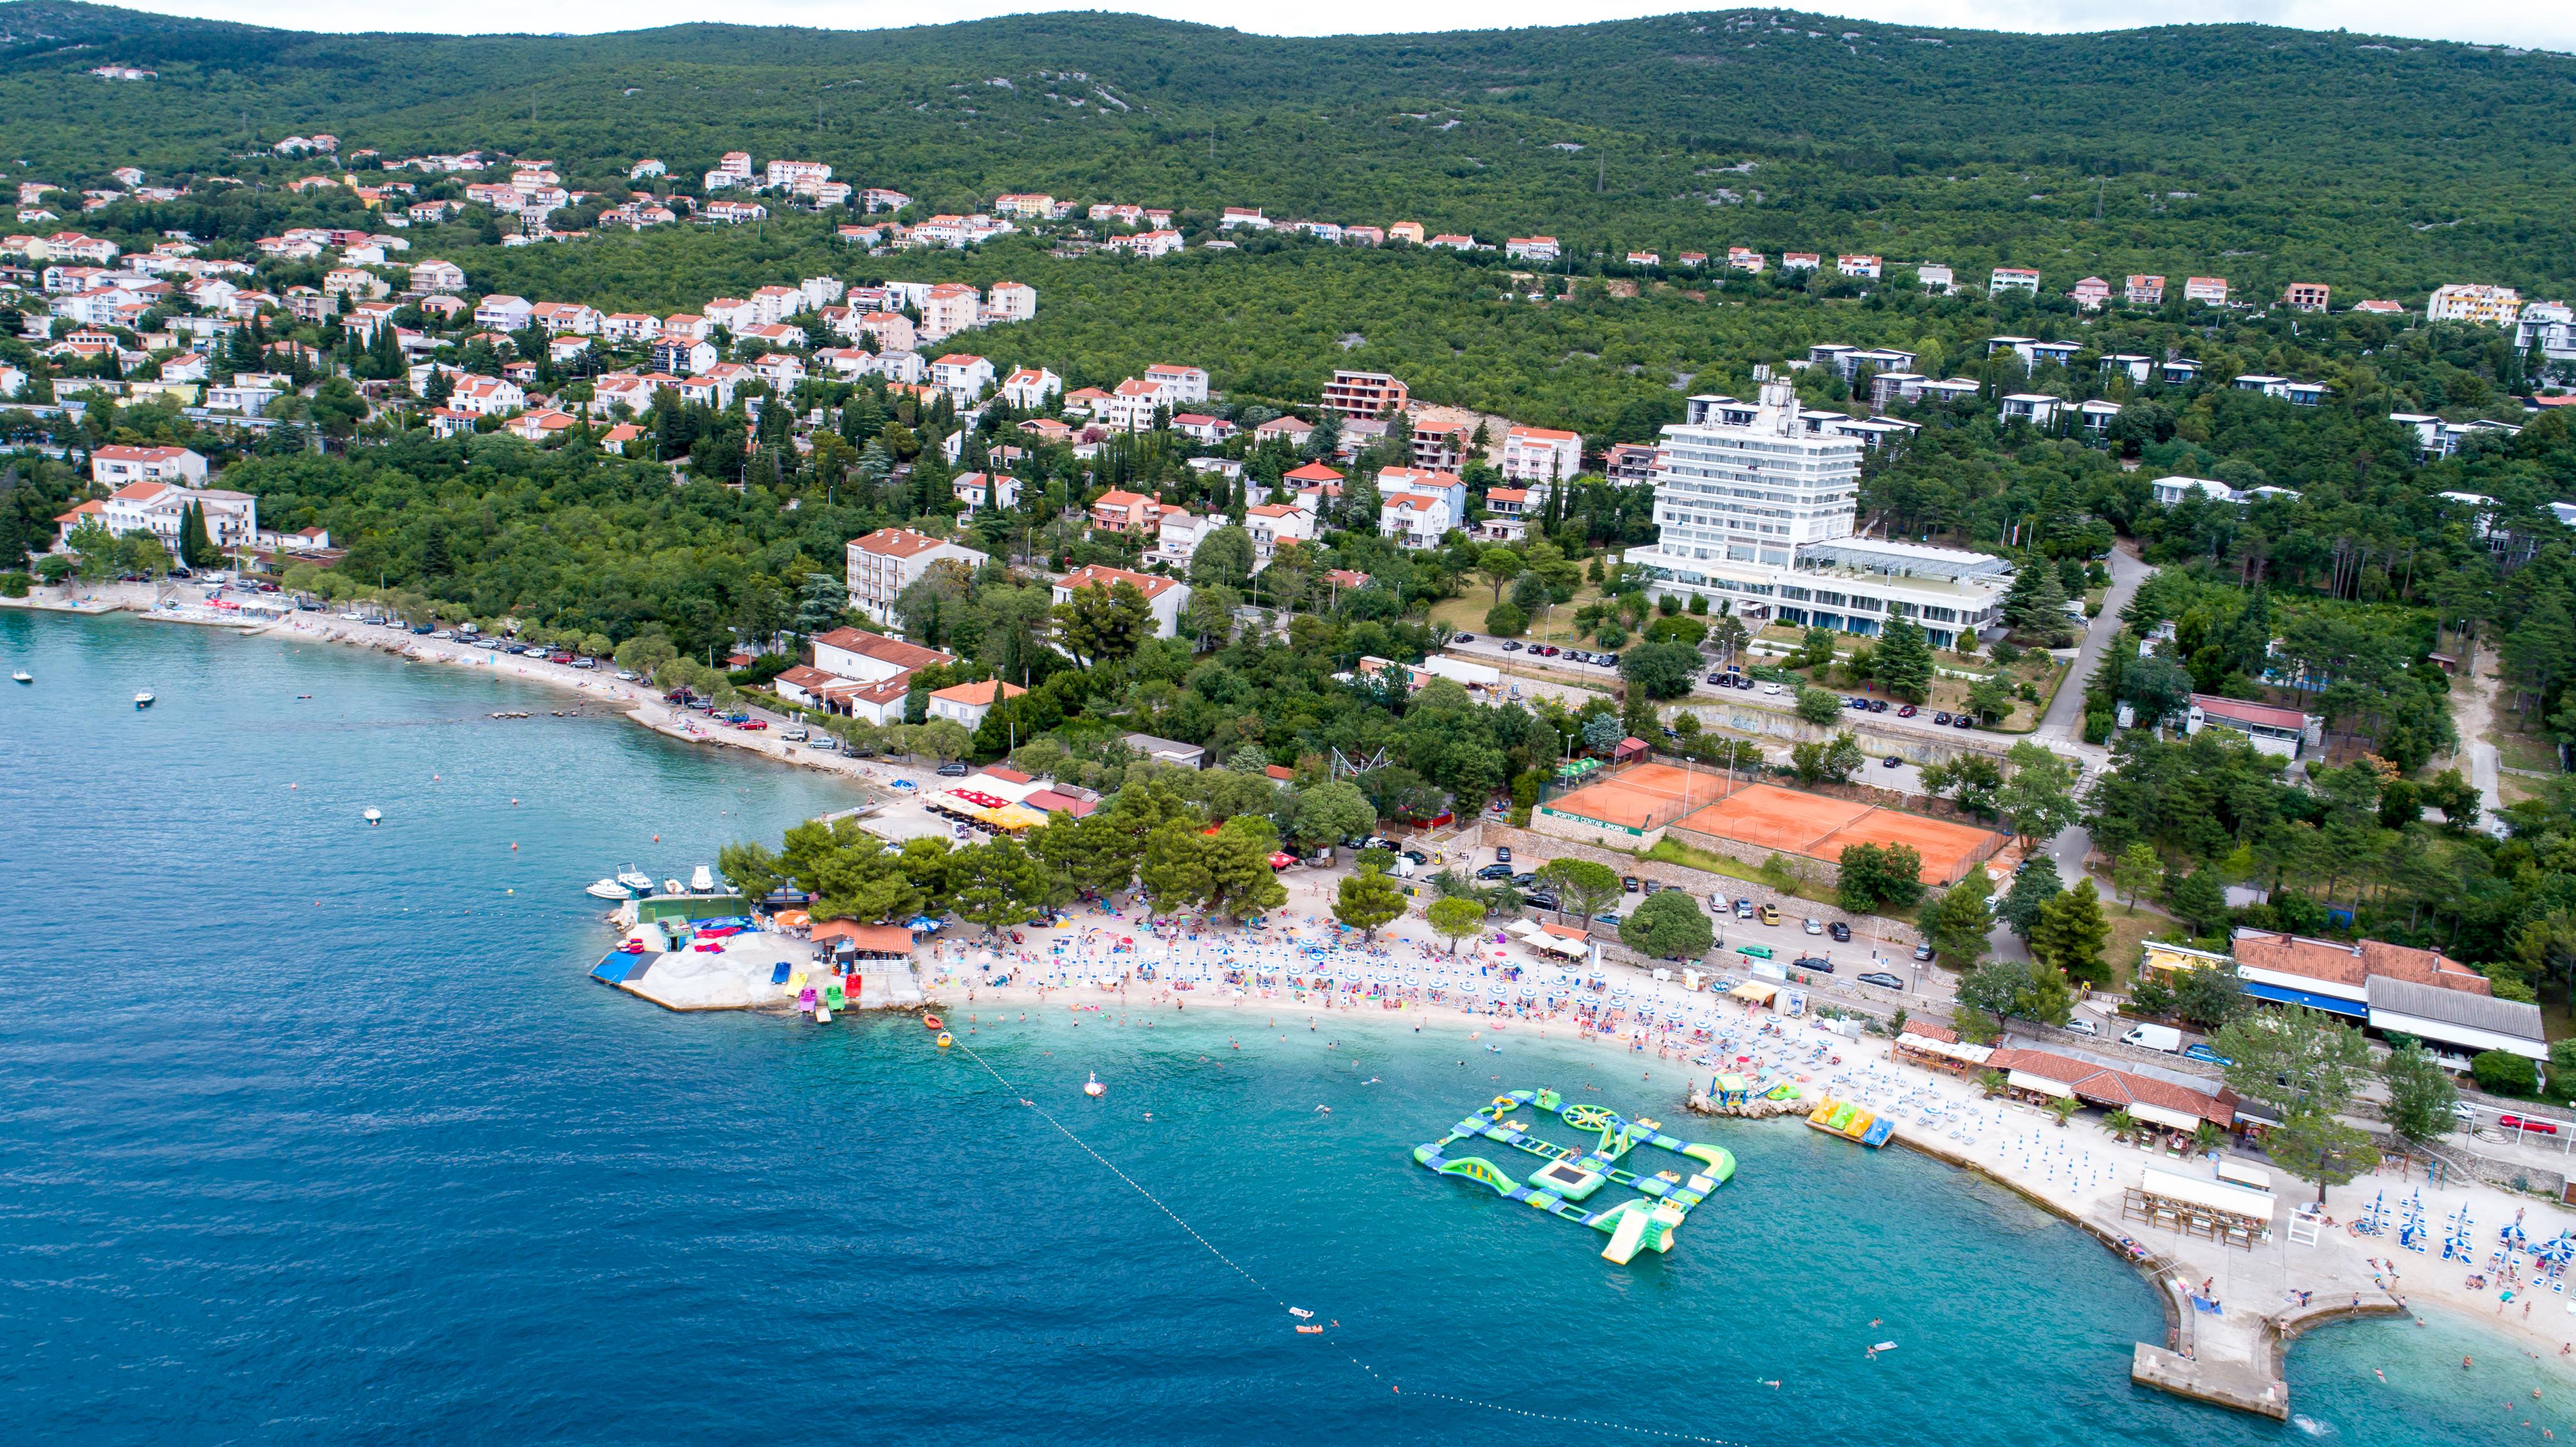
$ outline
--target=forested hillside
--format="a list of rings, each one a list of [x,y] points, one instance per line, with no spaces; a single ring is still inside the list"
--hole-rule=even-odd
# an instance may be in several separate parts
[[[1347,221],[1413,218],[1490,236],[1545,230],[1585,249],[1849,249],[1977,267],[2004,260],[2069,273],[2221,271],[2259,291],[2294,277],[2332,281],[2341,296],[2416,292],[2467,278],[2551,291],[2576,274],[2570,179],[2576,61],[2564,56],[2242,26],[2150,29],[2091,36],[2002,36],[1742,10],[1551,30],[1286,40],[1125,16],[1065,14],[861,33],[701,26],[593,37],[306,36],[45,0],[0,3],[0,109],[14,178],[84,181],[129,161],[160,172],[264,173],[247,153],[292,131],[325,130],[389,154],[479,147],[554,159],[574,183],[610,181],[643,154],[692,172],[728,149],[830,160],[842,173],[958,209],[1014,189],[1202,208],[1235,203]],[[156,69],[152,82],[104,84],[85,71],[106,61]]]

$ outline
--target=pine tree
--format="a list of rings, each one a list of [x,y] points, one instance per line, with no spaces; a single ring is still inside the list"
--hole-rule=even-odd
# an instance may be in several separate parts
[[[1908,619],[1898,617],[1887,624],[1875,652],[1875,676],[1891,695],[1917,705],[1929,697],[1934,665],[1926,632]]]
[[[2101,951],[2110,934],[2093,881],[2088,877],[2044,906],[2029,941],[2033,956],[2059,969],[2069,978],[2103,985],[2110,982],[2110,968]]]

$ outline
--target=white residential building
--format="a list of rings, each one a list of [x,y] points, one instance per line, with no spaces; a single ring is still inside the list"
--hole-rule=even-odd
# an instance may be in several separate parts
[[[1405,493],[1381,498],[1379,526],[1382,535],[1409,549],[1420,550],[1437,547],[1448,532],[1459,526],[1459,517],[1444,497]]]
[[[1246,509],[1244,524],[1253,544],[1256,561],[1255,571],[1268,564],[1281,543],[1306,543],[1314,540],[1316,519],[1312,512],[1294,503],[1255,504]]]
[[[929,384],[947,391],[961,408],[970,406],[981,398],[985,389],[995,382],[995,369],[989,360],[980,356],[960,353],[942,356],[929,364]]]
[[[997,703],[1022,695],[1027,690],[998,680],[987,680],[951,686],[931,692],[927,700],[927,717],[955,722],[971,731],[977,729]]]
[[[934,565],[949,561],[972,573],[990,559],[985,553],[903,528],[884,528],[850,541],[847,545],[847,574],[851,608],[880,622],[891,620],[896,599]]]
[[[2518,292],[2515,288],[2468,284],[2453,284],[2439,287],[2432,293],[2427,305],[2427,322],[2456,321],[2507,327],[2516,326],[2521,308]]]
[[[1571,478],[1580,471],[1583,438],[1577,433],[1562,430],[1514,425],[1507,433],[1502,464],[1503,476],[1514,481],[1553,481]]]
[[[1135,586],[1148,602],[1156,636],[1170,638],[1178,635],[1180,614],[1187,606],[1192,590],[1177,579],[1148,575],[1100,565],[1087,565],[1054,581],[1051,599],[1058,604],[1070,603],[1077,592],[1094,587],[1109,588],[1123,582]]]
[[[1015,507],[1019,501],[1021,485],[1019,479],[1009,474],[976,471],[959,474],[952,481],[953,497],[962,504],[969,516],[987,506],[1005,509]]]
[[[1174,404],[1207,401],[1209,393],[1209,374],[1201,368],[1169,364],[1155,364],[1146,368],[1143,379],[1157,388],[1165,401]]]
[[[1007,405],[1020,410],[1032,410],[1044,407],[1050,399],[1062,395],[1063,387],[1061,379],[1047,369],[1019,368],[1000,383],[998,394]]]
[[[2009,290],[2016,290],[2035,295],[2041,279],[2040,273],[2034,269],[1997,265],[1990,274],[1989,293],[1998,293]]]
[[[1185,572],[1198,546],[1216,528],[1225,525],[1227,520],[1221,515],[1201,515],[1179,508],[1166,508],[1159,518],[1156,543],[1149,559]]]

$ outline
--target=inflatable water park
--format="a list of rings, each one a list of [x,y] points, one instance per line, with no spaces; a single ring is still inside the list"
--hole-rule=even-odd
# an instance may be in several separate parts
[[[1604,1105],[1568,1100],[1552,1089],[1517,1089],[1497,1097],[1455,1125],[1443,1139],[1416,1146],[1412,1158],[1435,1173],[1472,1179],[1508,1199],[1603,1232],[1612,1238],[1600,1255],[1617,1264],[1628,1264],[1640,1250],[1670,1251],[1675,1231],[1693,1209],[1733,1176],[1737,1161],[1725,1147],[1679,1140],[1662,1133],[1658,1121],[1626,1118]],[[1475,1139],[1490,1140],[1546,1161],[1524,1181],[1516,1180],[1482,1156],[1452,1156],[1450,1148]],[[1563,1146],[1533,1134],[1533,1123],[1517,1117],[1526,1109],[1553,1113],[1570,1129],[1595,1135],[1589,1147]],[[1638,1147],[1653,1147],[1678,1158],[1682,1166],[1642,1175],[1620,1163]],[[1639,1193],[1598,1211],[1581,1205],[1607,1183]]]

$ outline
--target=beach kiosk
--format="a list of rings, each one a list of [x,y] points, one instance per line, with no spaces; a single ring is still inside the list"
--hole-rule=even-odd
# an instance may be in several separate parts
[[[2125,1188],[2122,1217],[2247,1249],[2270,1238],[2276,1201],[2270,1192],[2226,1180],[2179,1172],[2154,1163],[2144,1164],[2141,1184]]]

